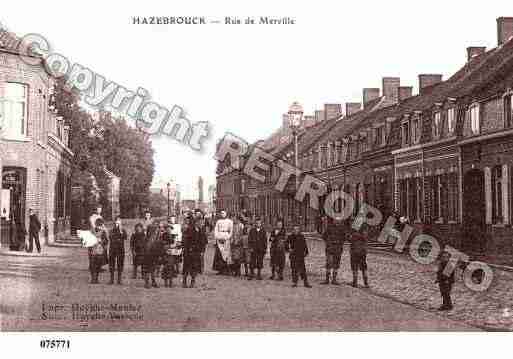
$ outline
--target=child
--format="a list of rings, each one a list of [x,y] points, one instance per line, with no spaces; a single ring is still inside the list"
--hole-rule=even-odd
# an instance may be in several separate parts
[[[231,241],[230,247],[231,249],[232,263],[231,267],[233,275],[240,278],[241,272],[241,265],[243,252],[242,243],[242,236],[244,228],[244,225],[240,217],[236,217],[234,221],[233,231],[233,235]]]
[[[147,231],[147,236],[143,269],[144,271],[145,288],[157,288],[159,287],[156,281],[156,269],[159,265],[159,261],[164,252],[161,237],[159,231],[159,224],[157,221],[155,224],[148,226]],[[150,284],[150,278],[151,280],[151,287]]]
[[[368,229],[367,225],[363,225],[360,232],[353,231],[351,238],[350,255],[350,260],[351,268],[353,275],[353,279],[352,286],[357,288],[358,276],[358,271],[361,269],[365,288],[369,288],[367,273],[367,268],[366,257],[367,251]]]
[[[182,287],[187,289],[187,279],[189,275],[191,277],[190,288],[194,287],[197,274],[201,271],[201,253],[205,252],[205,247],[207,243],[207,239],[206,234],[201,227],[201,220],[196,219],[193,224],[189,226],[184,233],[183,240],[183,268]]]
[[[270,239],[270,247],[271,265],[272,273],[270,279],[274,281],[276,273],[278,276],[278,280],[283,281],[283,273],[285,264],[286,242],[286,235],[285,230],[283,227],[283,222],[278,219],[276,228],[271,232]]]
[[[172,232],[172,228],[168,225],[166,228],[166,232],[163,233],[162,238],[164,248],[163,263],[162,277],[164,280],[164,286],[171,288],[172,286],[172,280],[175,275],[175,257],[172,249],[175,243],[174,236]]]
[[[447,252],[443,252],[441,255],[438,268],[437,274],[437,278],[435,282],[439,284],[439,287],[442,299],[442,304],[439,310],[441,311],[448,310],[452,310],[453,306],[450,294],[452,289],[453,284],[455,280],[454,277],[454,270],[452,270],[450,275],[444,274],[444,270],[448,263],[451,255]]]
[[[97,237],[98,241],[93,247],[88,247],[89,261],[89,268],[91,276],[91,284],[98,284],[99,282],[98,278],[101,267],[103,263],[106,252],[105,248],[108,242],[106,231],[104,229],[104,220],[100,218],[95,221],[95,227],[92,233]]]
[[[250,271],[249,273],[249,268],[251,260],[251,249],[249,245],[249,233],[251,226],[251,224],[247,223],[248,224],[244,224],[244,226],[242,230],[241,238],[242,246],[242,261],[244,265],[244,270],[245,272],[244,277],[248,278]]]
[[[304,280],[304,287],[311,288],[311,286],[308,282],[305,263],[305,259],[308,254],[308,247],[305,238],[301,232],[298,224],[294,224],[293,231],[289,236],[287,240],[289,249],[290,249],[289,260],[291,265],[292,273],[293,287],[297,287],[298,277]]]

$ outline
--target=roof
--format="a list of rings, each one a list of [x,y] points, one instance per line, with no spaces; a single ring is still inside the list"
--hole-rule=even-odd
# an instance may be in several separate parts
[[[377,110],[383,101],[384,97],[379,97],[368,102],[364,108],[360,110],[349,116],[340,119],[334,127],[319,140],[322,142],[330,142],[335,141],[340,139],[349,133],[359,125],[364,118],[372,112]]]

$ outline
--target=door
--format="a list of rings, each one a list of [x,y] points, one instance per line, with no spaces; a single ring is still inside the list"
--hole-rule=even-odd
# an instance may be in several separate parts
[[[18,243],[16,235],[18,226],[22,226],[26,229],[25,222],[26,184],[26,169],[17,167],[4,167],[2,173],[2,189],[9,191],[9,204],[8,216],[2,217],[1,224],[1,235],[2,247],[7,245],[12,249],[17,249]]]
[[[463,184],[463,221],[465,238],[463,240],[463,245],[465,249],[475,252],[483,252],[485,249],[485,222],[486,214],[485,199],[484,176],[484,172],[474,168],[465,174]]]

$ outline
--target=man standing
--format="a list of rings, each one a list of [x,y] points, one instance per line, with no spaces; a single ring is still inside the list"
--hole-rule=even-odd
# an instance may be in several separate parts
[[[308,247],[305,238],[301,232],[298,224],[295,224],[293,228],[293,232],[289,235],[288,239],[289,251],[290,249],[289,260],[291,265],[292,273],[293,287],[297,287],[298,277],[304,280],[304,287],[311,288],[311,286],[308,282],[305,263],[305,259],[308,254]]]
[[[29,245],[28,252],[32,252],[33,250],[33,246],[34,240],[38,253],[41,253],[41,248],[39,238],[39,232],[41,228],[41,224],[36,213],[34,213],[32,209],[29,209]]]
[[[227,213],[223,210],[220,214],[221,214],[221,218],[217,222],[214,231],[214,237],[216,241],[216,250],[214,258],[213,269],[219,273],[217,274],[229,274],[229,266],[231,262],[230,242],[233,234],[233,221],[227,217]]]
[[[261,270],[263,267],[263,259],[265,255],[267,248],[267,235],[266,231],[262,227],[262,222],[260,218],[257,218],[255,227],[250,230],[248,240],[249,245],[251,249],[250,271],[250,275],[247,280],[252,280],[254,277],[254,270],[257,269],[257,280],[262,280],[261,274]]]
[[[331,284],[336,285],[340,284],[337,280],[338,269],[340,268],[341,257],[343,250],[345,235],[345,227],[342,218],[337,218],[334,220],[330,219],[326,230],[323,235],[323,238],[325,242],[326,270],[326,274],[325,281],[320,284],[330,284],[330,276],[332,277]]]
[[[121,220],[118,216],[115,221],[114,227],[111,231],[109,235],[109,260],[110,280],[109,284],[114,284],[114,273],[117,269],[117,284],[121,285],[122,281],[122,274],[124,266],[125,248],[125,242],[127,239],[127,233],[121,226]]]

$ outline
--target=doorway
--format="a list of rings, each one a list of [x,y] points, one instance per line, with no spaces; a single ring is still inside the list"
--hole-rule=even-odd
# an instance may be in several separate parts
[[[484,252],[486,248],[485,229],[486,207],[485,202],[484,171],[477,169],[472,169],[465,174],[463,184],[463,232],[465,236],[463,243],[464,249],[474,252]]]
[[[4,167],[2,171],[2,189],[9,191],[8,196],[4,197],[10,203],[6,203],[2,213],[1,226],[0,224],[2,246],[8,245],[11,250],[19,250],[23,242],[18,241],[17,236],[17,231],[21,228],[26,228],[25,223],[26,184],[26,168],[18,167]]]

